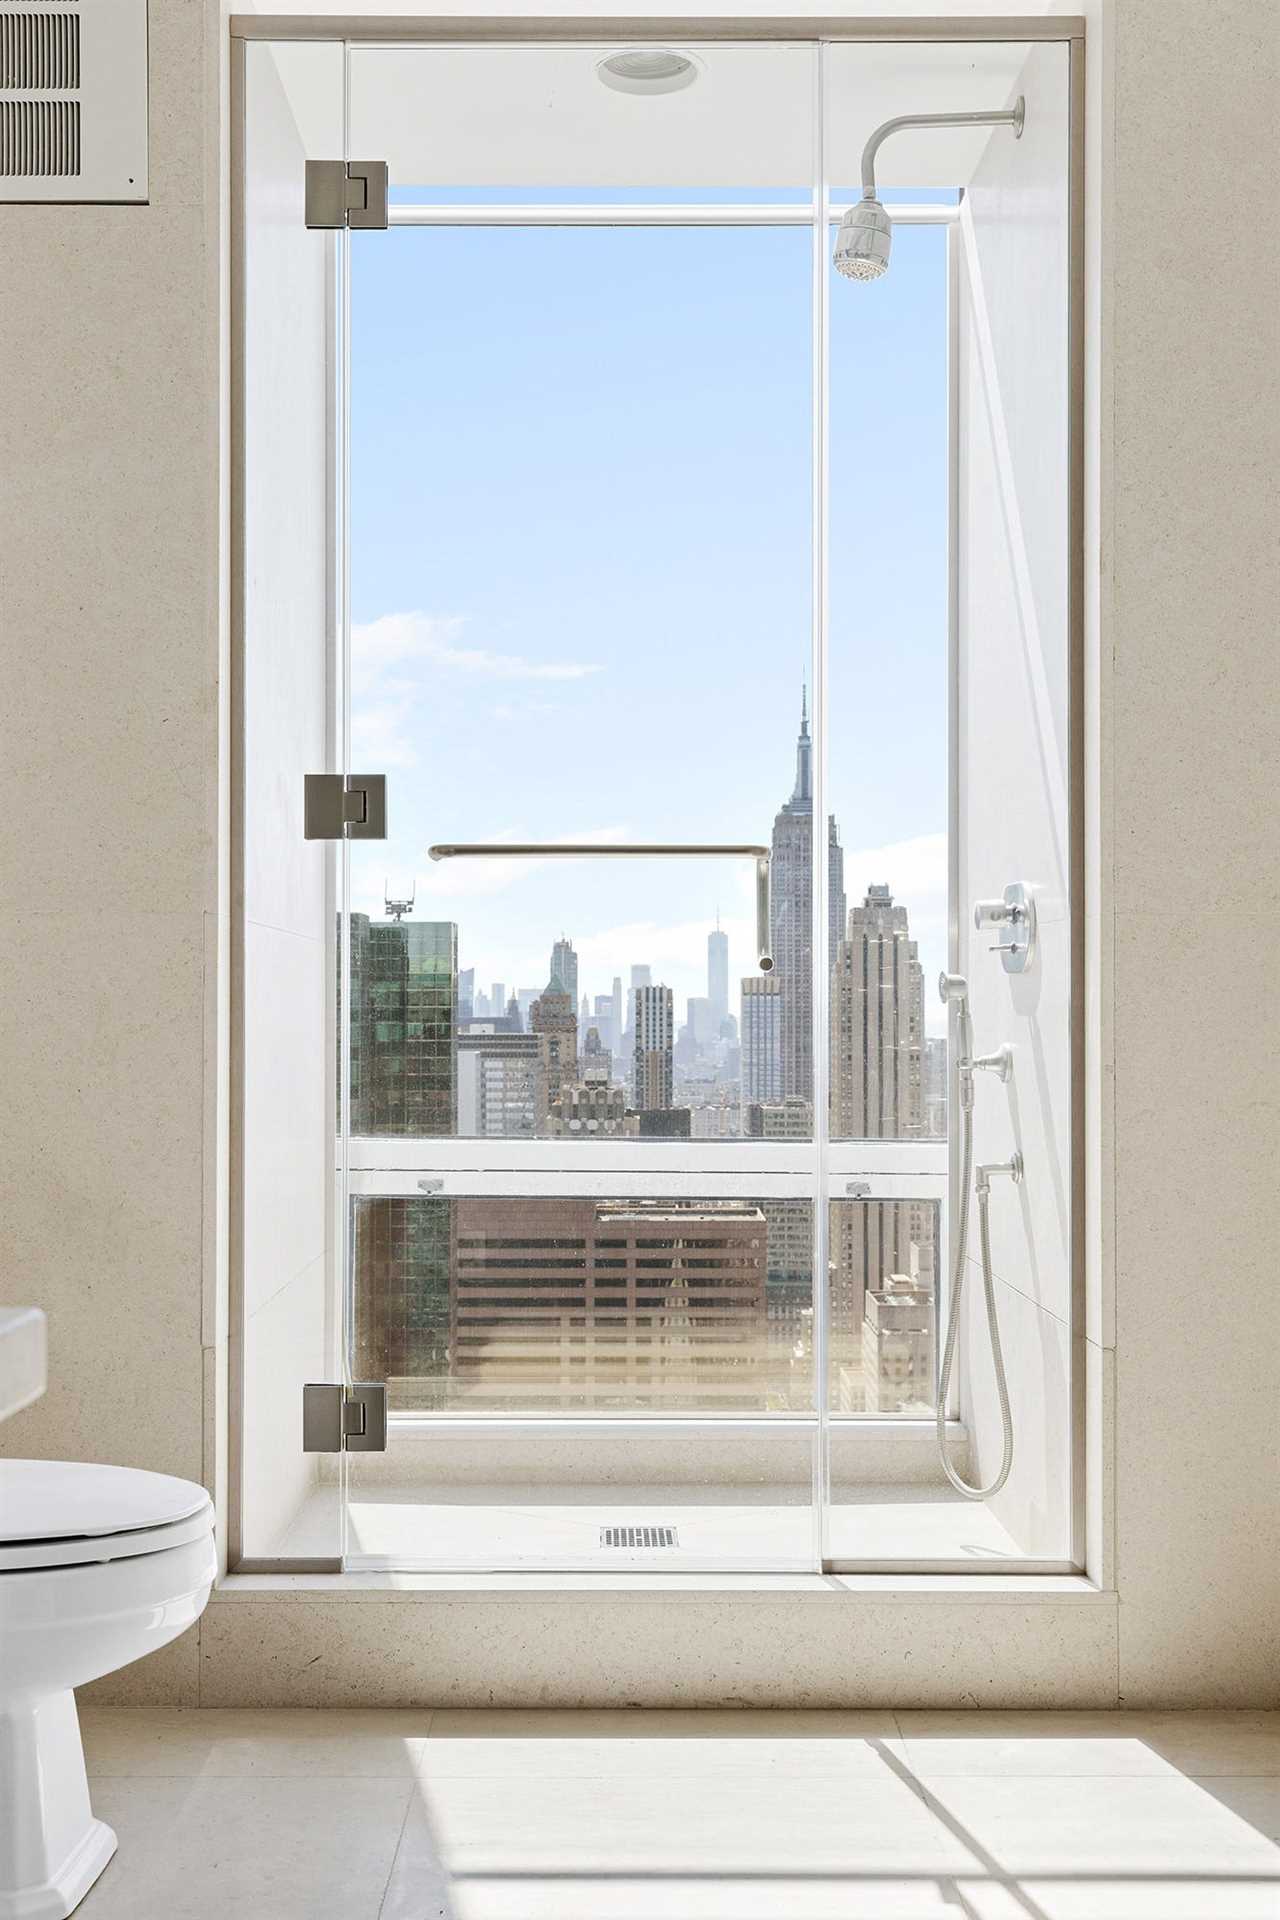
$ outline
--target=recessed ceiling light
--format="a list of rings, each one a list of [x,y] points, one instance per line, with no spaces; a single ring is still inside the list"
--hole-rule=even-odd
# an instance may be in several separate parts
[[[691,85],[697,77],[697,64],[692,58],[669,48],[647,46],[621,50],[598,63],[597,71],[602,83],[616,90],[634,94],[661,94],[673,92]]]

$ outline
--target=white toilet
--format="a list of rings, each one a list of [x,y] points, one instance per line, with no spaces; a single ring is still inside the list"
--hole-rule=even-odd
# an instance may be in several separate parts
[[[208,1599],[215,1573],[212,1505],[203,1487],[166,1475],[110,1466],[52,1461],[0,1460],[0,1920],[65,1920],[116,1851],[116,1835],[90,1808],[73,1688],[121,1667],[169,1642],[198,1618]]]

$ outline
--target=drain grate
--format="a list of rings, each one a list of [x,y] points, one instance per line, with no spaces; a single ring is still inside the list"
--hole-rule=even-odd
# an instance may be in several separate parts
[[[600,1547],[629,1548],[673,1548],[678,1545],[677,1532],[675,1526],[603,1526],[600,1531]]]

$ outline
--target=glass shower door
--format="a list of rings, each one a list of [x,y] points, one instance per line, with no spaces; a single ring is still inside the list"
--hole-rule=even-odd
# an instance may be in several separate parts
[[[387,770],[391,802],[387,844],[349,848],[348,1367],[388,1383],[390,1446],[348,1459],[348,1565],[686,1570],[817,1565],[812,930],[813,353],[813,48],[692,48],[697,83],[664,97],[619,93],[599,72],[616,47],[353,49],[349,66],[350,152],[386,152],[392,169],[390,231],[353,236],[350,258],[350,727],[352,763]],[[758,938],[758,849],[768,856],[773,891]]]

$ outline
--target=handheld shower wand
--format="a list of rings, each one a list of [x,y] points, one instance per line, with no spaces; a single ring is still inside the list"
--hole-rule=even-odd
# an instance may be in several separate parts
[[[936,1413],[937,1444],[941,1465],[953,1489],[972,1501],[990,1498],[1005,1484],[1012,1466],[1014,1442],[1013,1423],[999,1330],[990,1248],[989,1207],[991,1177],[1005,1175],[1017,1183],[1023,1172],[1022,1156],[1016,1152],[1009,1162],[979,1165],[975,1172],[973,1164],[974,1071],[984,1067],[997,1072],[1002,1082],[1008,1078],[1011,1056],[1006,1047],[991,1055],[974,1058],[966,979],[962,975],[943,972],[938,986],[944,1003],[957,1005],[959,1052],[958,1064],[962,1143],[959,1211],[945,1341],[939,1379]],[[1002,1425],[1002,1460],[997,1476],[986,1486],[973,1486],[952,1466],[947,1449],[946,1419],[966,1272],[971,1180],[975,1182],[979,1217],[979,1233],[986,1319]]]

